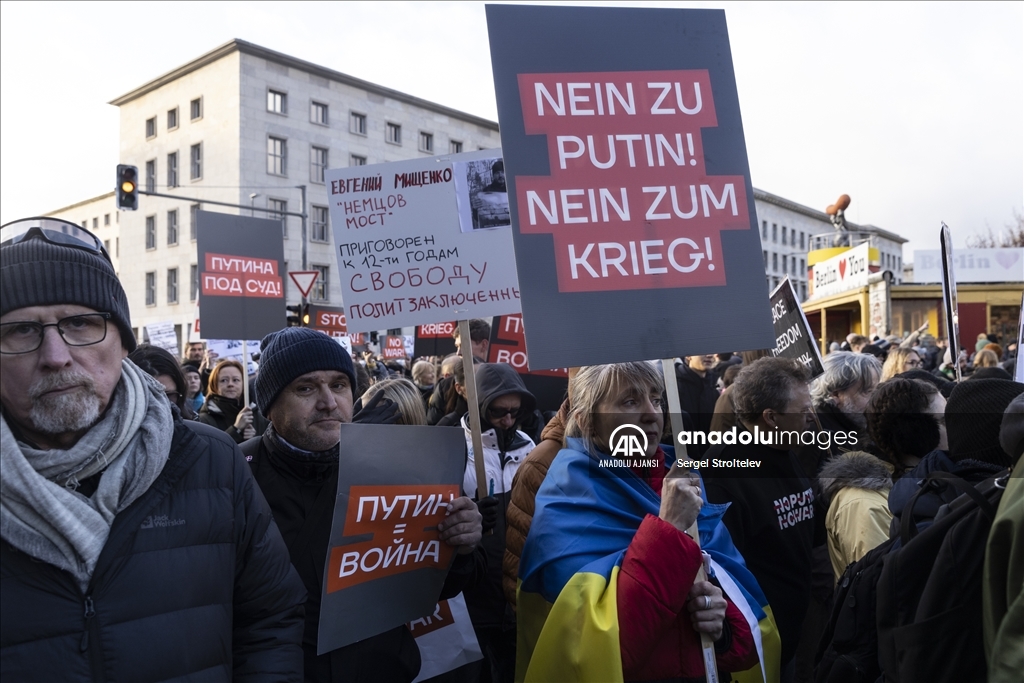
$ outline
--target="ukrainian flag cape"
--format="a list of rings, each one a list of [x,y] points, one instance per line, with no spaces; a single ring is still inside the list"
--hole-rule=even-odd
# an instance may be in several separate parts
[[[557,455],[536,497],[536,510],[520,561],[517,616],[518,620],[517,682],[622,681],[616,595],[618,571],[627,548],[646,514],[659,515],[660,497],[628,468],[599,467],[598,455],[588,453],[582,440],[568,439],[568,447]],[[701,548],[711,556],[712,573],[749,622],[761,663],[745,673],[733,673],[735,681],[746,682],[778,683],[781,641],[764,595],[734,545],[721,518],[729,505],[711,505],[706,500],[697,521]]]

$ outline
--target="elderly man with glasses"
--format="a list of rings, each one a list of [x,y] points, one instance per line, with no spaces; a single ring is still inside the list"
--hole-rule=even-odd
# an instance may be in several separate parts
[[[77,225],[54,219],[35,217],[0,227],[0,442],[0,652],[0,676],[5,680],[233,680],[302,680],[303,589],[269,509],[236,445],[224,433],[193,422],[184,423],[159,382],[126,358],[136,346],[125,293],[99,239]]]

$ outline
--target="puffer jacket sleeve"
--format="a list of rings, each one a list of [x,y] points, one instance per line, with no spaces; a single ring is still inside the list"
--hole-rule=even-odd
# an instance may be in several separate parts
[[[242,455],[236,447],[223,457],[234,457],[234,497],[236,528],[236,567],[233,616],[233,680],[238,681],[276,680],[301,682],[303,678],[303,661],[302,642],[306,591],[290,560],[288,551],[267,503]]]

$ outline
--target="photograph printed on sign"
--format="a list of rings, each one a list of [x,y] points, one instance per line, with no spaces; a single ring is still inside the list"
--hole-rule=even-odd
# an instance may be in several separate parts
[[[461,232],[471,232],[475,230],[506,227],[510,227],[510,218],[503,160],[500,156],[488,159],[453,163],[453,169],[459,213]]]

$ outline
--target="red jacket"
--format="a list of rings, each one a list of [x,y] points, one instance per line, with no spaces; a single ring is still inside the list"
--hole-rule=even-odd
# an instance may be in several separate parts
[[[675,678],[702,678],[704,674],[700,637],[693,627],[686,605],[686,599],[702,561],[698,546],[693,540],[670,524],[652,515],[646,515],[627,550],[618,575],[617,602],[621,656],[625,680],[651,680]],[[726,620],[731,639],[727,650],[717,655],[719,671],[733,673],[747,670],[756,665],[758,658],[749,625],[732,600],[728,600]],[[660,494],[665,474],[664,469],[656,468],[649,478],[652,488]]]

